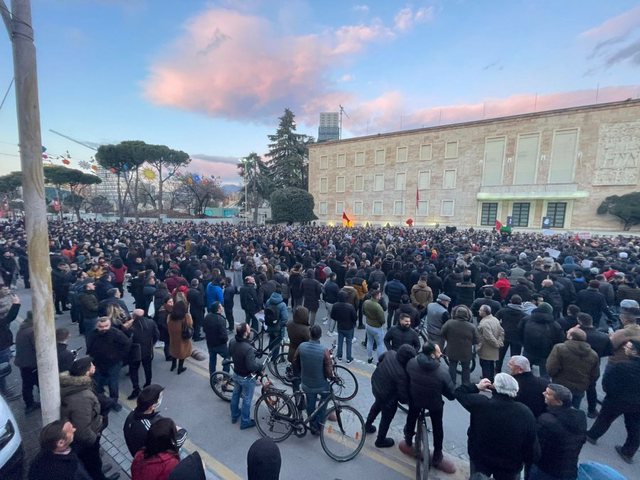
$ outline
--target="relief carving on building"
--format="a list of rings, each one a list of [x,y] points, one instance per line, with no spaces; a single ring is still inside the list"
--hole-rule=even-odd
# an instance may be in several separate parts
[[[640,122],[626,122],[613,124],[602,124],[599,130],[598,152],[593,174],[593,185],[637,185],[639,180],[640,160]]]

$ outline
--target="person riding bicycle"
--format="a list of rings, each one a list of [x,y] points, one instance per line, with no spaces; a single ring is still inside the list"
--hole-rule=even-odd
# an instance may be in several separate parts
[[[378,414],[382,414],[375,446],[379,448],[386,448],[394,446],[394,439],[386,437],[390,426],[398,407],[398,402],[405,404],[409,403],[409,378],[406,371],[406,365],[416,354],[416,349],[408,344],[404,344],[396,351],[390,350],[382,356],[371,378],[372,389],[375,400],[369,411],[365,425],[365,429],[368,434],[372,434],[377,431],[373,424]]]
[[[434,446],[431,464],[436,468],[449,473],[455,473],[455,467],[452,462],[444,458],[442,450],[444,434],[443,425],[443,396],[450,400],[455,400],[454,385],[447,371],[439,362],[442,355],[439,345],[429,341],[424,344],[420,353],[407,363],[407,373],[409,378],[410,392],[409,410],[404,430],[404,440],[400,442],[399,449],[406,454],[414,456],[413,441],[417,420],[422,409],[428,409],[433,429],[433,440]]]
[[[318,398],[318,395],[321,403],[329,396],[330,386],[328,381],[334,378],[330,351],[319,342],[322,335],[322,328],[318,325],[313,325],[310,329],[310,340],[299,345],[294,358],[294,364],[299,366],[301,374],[301,382],[302,390],[306,393],[307,413],[309,416],[315,411]],[[321,422],[325,415],[326,405],[318,413],[310,424],[310,430],[313,435],[319,435],[322,427]]]

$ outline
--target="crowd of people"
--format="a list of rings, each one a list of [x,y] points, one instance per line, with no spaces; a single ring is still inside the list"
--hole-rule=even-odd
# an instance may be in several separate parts
[[[324,226],[248,226],[230,223],[50,223],[53,300],[58,316],[68,311],[86,340],[87,356],[73,361],[67,348],[68,328],[56,331],[61,377],[63,421],[43,428],[41,462],[71,448],[91,479],[105,479],[99,459],[99,439],[110,410],[119,410],[119,378],[124,365],[128,365],[132,399],[139,407],[129,416],[145,426],[131,448],[133,480],[154,468],[173,471],[183,432],[171,419],[150,423],[163,388],[152,383],[154,346],[161,340],[170,370],[182,375],[187,357],[199,355],[195,343],[204,340],[213,372],[218,358],[233,358],[235,386],[231,404],[231,421],[244,429],[255,426],[249,414],[256,374],[263,368],[247,339],[263,320],[273,349],[286,337],[290,340],[288,356],[298,379],[292,388],[305,390],[308,413],[325,396],[332,373],[320,339],[323,334],[337,337],[337,360],[352,363],[354,342],[363,341],[369,363],[377,365],[371,381],[375,402],[366,420],[367,433],[375,433],[374,420],[381,414],[375,446],[383,449],[396,443],[387,434],[399,402],[409,405],[401,451],[411,454],[419,410],[429,409],[434,435],[433,464],[447,471],[453,467],[443,455],[443,398],[459,401],[471,414],[468,447],[473,472],[514,479],[524,467],[528,479],[575,478],[578,456],[585,441],[595,443],[621,414],[625,417],[626,442],[615,450],[629,463],[640,445],[640,305],[640,240],[632,237],[581,239],[573,236],[520,233],[502,236],[487,230],[387,228],[340,228]],[[23,224],[2,223],[0,270],[5,287],[0,290],[0,363],[9,360],[13,338],[8,326],[18,315],[21,300],[10,293],[18,278],[29,289],[28,258]],[[28,316],[16,336],[16,363],[22,375],[22,395],[27,413],[39,408],[32,395],[37,382],[32,320]],[[471,382],[472,362],[478,357],[482,375],[477,385]],[[598,411],[597,382],[601,380],[606,397]],[[234,318],[233,308],[238,300],[245,318]],[[130,310],[122,298],[130,293],[135,307]],[[600,361],[606,357],[607,368],[600,380]],[[144,385],[139,384],[139,366],[143,366]],[[588,431],[586,416],[596,420]],[[586,395],[586,413],[579,410]],[[323,304],[326,318],[317,317]],[[316,421],[312,434],[322,427]]]

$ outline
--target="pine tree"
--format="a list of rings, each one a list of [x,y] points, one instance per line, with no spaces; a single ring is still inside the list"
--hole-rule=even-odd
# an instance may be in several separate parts
[[[296,133],[295,117],[292,111],[286,108],[283,116],[279,118],[280,122],[275,135],[267,135],[270,140],[268,158],[269,174],[274,185],[278,188],[294,187],[308,190],[308,167],[307,163],[308,155],[308,144],[314,142],[313,138],[303,134]]]

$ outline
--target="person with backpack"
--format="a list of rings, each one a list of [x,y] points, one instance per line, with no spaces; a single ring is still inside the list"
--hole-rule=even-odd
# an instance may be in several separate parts
[[[273,354],[272,358],[276,358],[279,353],[281,341],[283,337],[283,330],[288,320],[288,308],[281,295],[279,285],[266,302],[264,308],[264,321],[270,341],[269,345]]]

